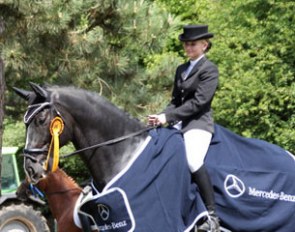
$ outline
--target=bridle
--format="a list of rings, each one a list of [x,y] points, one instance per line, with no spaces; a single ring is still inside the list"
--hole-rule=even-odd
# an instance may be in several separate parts
[[[59,161],[59,136],[62,132],[64,127],[64,123],[61,115],[54,105],[48,101],[43,103],[35,104],[29,106],[24,116],[24,122],[27,128],[36,115],[46,108],[51,108],[51,115],[56,115],[51,121],[49,129],[52,137],[51,142],[48,149],[46,148],[25,148],[23,152],[23,156],[32,160],[38,163],[38,160],[31,154],[42,154],[47,153],[47,158],[45,163],[43,167],[45,170],[49,171],[50,168],[53,172],[57,169]],[[51,156],[52,152],[54,154],[51,161]]]
[[[46,108],[51,108],[52,113],[50,114],[54,114],[62,118],[61,114],[60,113],[57,109],[53,103],[49,102],[43,102],[45,103],[41,103],[29,105],[27,110],[24,116],[23,120],[26,127],[28,127],[30,123],[31,123],[35,116]],[[45,150],[45,152],[49,150],[47,150],[36,148],[29,148],[31,149],[26,149],[23,151],[29,154],[34,153],[44,153]]]
[[[147,127],[135,132],[119,137],[97,144],[77,150],[74,152],[61,156],[59,154],[59,135],[61,134],[64,127],[64,121],[62,116],[53,103],[45,102],[46,103],[34,104],[29,106],[27,111],[24,116],[24,122],[27,128],[37,114],[46,108],[51,108],[51,114],[56,116],[52,119],[49,130],[52,136],[52,140],[48,149],[46,148],[25,148],[23,156],[37,162],[39,161],[31,154],[42,154],[47,153],[47,160],[44,169],[48,171],[48,164],[53,151],[53,164],[51,168],[53,172],[57,169],[59,160],[61,158],[67,158],[85,151],[99,148],[105,146],[115,144],[130,138],[137,136],[154,128],[155,127]]]
[[[29,105],[27,110],[24,116],[23,121],[27,128],[32,121],[35,116],[40,112],[46,108],[51,107],[52,104],[48,102],[43,103],[30,105]],[[30,155],[31,154],[42,154],[48,152],[48,149],[42,148],[25,148],[23,151],[23,156],[31,159],[36,161],[36,158]]]

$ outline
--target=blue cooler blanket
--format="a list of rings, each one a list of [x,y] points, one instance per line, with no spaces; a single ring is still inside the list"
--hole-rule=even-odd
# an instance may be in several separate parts
[[[144,232],[177,232],[190,231],[198,220],[207,214],[203,203],[197,191],[196,185],[191,185],[191,177],[186,158],[182,135],[175,129],[160,128],[150,131],[151,140],[129,168],[118,174],[100,193],[94,189],[92,195],[84,200],[78,213],[86,215],[95,223],[100,231],[115,232],[125,232],[129,231]]]
[[[233,231],[266,232],[295,232],[295,164],[294,157],[289,153],[283,149],[275,145],[260,140],[241,137],[218,125],[215,125],[215,133],[205,161],[207,167],[214,186],[217,206],[217,212],[222,220],[222,224],[227,228]]]
[[[80,213],[85,214],[98,225],[99,231],[116,232],[125,232],[129,231],[144,232],[188,232],[199,219],[206,215],[205,208],[195,185],[191,183],[191,177],[187,163],[182,135],[175,129],[160,128],[150,132],[151,140],[130,166],[111,181],[100,194],[94,187],[92,195],[85,200],[80,207]],[[213,185],[216,199],[217,213],[221,219],[222,231],[247,232],[295,232],[295,161],[292,155],[280,147],[260,140],[241,137],[218,125],[215,125],[215,133],[205,160]]]

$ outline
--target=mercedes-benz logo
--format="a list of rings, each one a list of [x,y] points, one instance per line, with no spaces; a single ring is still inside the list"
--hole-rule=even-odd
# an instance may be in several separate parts
[[[97,206],[99,215],[100,215],[101,219],[105,221],[108,220],[110,214],[110,210],[109,209],[106,205],[102,204],[98,204]]]
[[[231,174],[228,174],[224,182],[224,188],[226,192],[229,196],[233,198],[237,198],[241,196],[245,191],[246,188],[245,187],[244,183],[237,177]]]

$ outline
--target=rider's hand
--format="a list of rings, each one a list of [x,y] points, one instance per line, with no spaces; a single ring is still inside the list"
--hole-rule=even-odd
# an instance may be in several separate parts
[[[158,118],[157,116],[159,124],[162,125],[166,124],[167,120],[166,122],[166,118],[165,114],[160,114],[159,116],[158,114]]]
[[[149,115],[148,118],[148,125],[151,126],[155,126],[164,125],[166,122],[166,118],[165,114],[162,114],[158,115]]]
[[[157,115],[148,115],[148,126],[157,126]]]

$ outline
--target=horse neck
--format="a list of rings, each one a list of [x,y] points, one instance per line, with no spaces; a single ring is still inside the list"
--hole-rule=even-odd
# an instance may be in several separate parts
[[[66,117],[73,123],[69,123],[72,131],[72,141],[76,149],[86,148],[92,145],[107,141],[143,129],[145,126],[137,120],[133,119],[103,98],[99,98],[86,101],[84,100],[83,104],[79,102],[75,104],[75,98],[60,99],[60,104],[64,104],[64,108],[68,115]],[[124,167],[133,156],[133,152],[139,144],[143,142],[147,134],[143,134],[114,145],[84,152],[80,155],[88,167],[95,182],[106,183],[120,171],[124,168]],[[74,104],[77,110],[71,109]],[[76,97],[77,102],[81,100]],[[67,126],[67,122],[65,122],[65,126]]]
[[[58,219],[64,215],[68,210],[73,210],[76,201],[80,194],[82,190],[75,182],[72,178],[67,175],[60,168],[54,172],[50,173],[46,178],[39,182],[37,186],[44,192],[47,198],[50,209],[54,218]]]
[[[93,141],[97,142],[104,141],[124,135],[144,128],[144,125],[139,121],[131,117],[117,107],[101,96],[84,91],[77,90],[77,94],[73,93],[76,91],[71,92],[66,89],[59,93],[58,99],[55,103],[58,109],[62,109],[62,117],[65,113],[67,119],[65,123],[66,125],[68,120],[74,122],[70,126],[75,128],[73,141],[80,149],[90,144]],[[85,142],[83,139],[80,138],[85,138]]]

